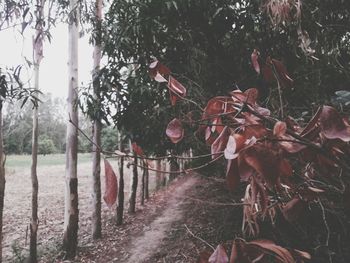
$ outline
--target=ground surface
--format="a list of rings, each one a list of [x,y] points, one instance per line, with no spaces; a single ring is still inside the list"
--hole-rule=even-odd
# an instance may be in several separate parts
[[[6,166],[6,181],[3,230],[4,235],[3,246],[4,262],[21,262],[28,251],[29,243],[29,233],[28,226],[30,221],[31,205],[30,156],[8,156]],[[61,244],[63,232],[65,172],[64,159],[64,155],[48,155],[39,157],[38,177],[39,183],[39,212],[38,251],[40,255],[47,254],[50,259],[45,257],[43,262],[51,262],[54,253],[58,253]],[[90,233],[91,200],[90,196],[91,190],[91,158],[90,154],[79,155],[78,175],[79,179],[79,199],[80,221],[79,238],[83,244],[89,239]],[[128,197],[129,192],[130,170],[126,168],[125,175],[125,196]],[[102,208],[103,210],[103,218],[111,218],[115,213],[115,209],[109,210],[103,202]],[[154,173],[150,172],[150,186],[154,189]],[[104,168],[102,164],[102,191],[104,188]],[[116,161],[111,161],[116,172],[117,166]]]
[[[223,240],[229,240],[236,234],[232,232],[233,228],[240,229],[241,215],[239,207],[234,205],[237,200],[226,191],[223,182],[202,177],[198,175],[190,175],[185,177],[180,177],[169,186],[152,195],[144,207],[139,207],[135,215],[126,215],[124,226],[117,227],[113,223],[113,219],[105,221],[103,239],[82,248],[75,262],[96,262],[154,263],[162,262],[177,263],[183,262],[185,263],[196,262],[200,252],[206,250],[211,253],[210,245],[214,247]]]
[[[103,238],[97,241],[91,240],[90,227],[89,223],[91,211],[90,204],[90,176],[91,164],[89,155],[82,155],[80,159],[78,170],[79,174],[79,201],[80,217],[79,240],[79,255],[73,262],[92,262],[101,263],[106,262],[139,263],[148,262],[152,263],[163,262],[196,262],[198,256],[201,251],[206,250],[210,253],[217,244],[224,240],[232,240],[236,233],[231,229],[236,229],[238,234],[241,223],[241,207],[234,204],[241,201],[225,190],[224,180],[207,178],[196,174],[180,177],[165,188],[153,193],[143,207],[137,202],[137,210],[135,214],[127,214],[127,203],[123,226],[115,226],[115,208],[109,210],[103,203]],[[64,185],[64,167],[63,156],[42,157],[38,173],[40,186],[39,203],[39,213],[40,223],[38,237],[40,262],[62,262],[62,253],[60,249],[63,231]],[[6,258],[5,262],[22,262],[29,245],[26,238],[30,215],[31,187],[28,160],[23,157],[16,161],[10,159],[8,163],[4,220],[4,250]],[[125,176],[126,182],[125,192],[126,202],[128,199],[130,171],[128,169]],[[154,188],[155,175],[150,173],[151,188]],[[113,168],[117,169],[116,162],[112,162]]]

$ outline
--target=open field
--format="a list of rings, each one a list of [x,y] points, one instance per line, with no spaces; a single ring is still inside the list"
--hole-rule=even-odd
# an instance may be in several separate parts
[[[15,262],[15,259],[19,260],[22,254],[27,253],[29,238],[28,225],[30,221],[31,203],[30,156],[8,156],[6,164],[6,182],[3,229],[4,235],[3,245],[4,257],[4,262]],[[39,220],[38,247],[39,253],[43,253],[60,245],[63,234],[64,204],[65,175],[64,154],[58,155],[48,155],[39,157],[38,175],[39,185]],[[83,242],[90,239],[91,196],[91,154],[81,154],[79,157],[78,172],[79,184],[79,203],[80,217],[79,240]],[[115,208],[109,210],[103,202],[102,206],[103,212],[103,220],[111,220],[115,214]],[[125,167],[125,190],[126,202],[129,193],[130,183],[130,169]],[[150,189],[154,188],[155,176],[153,172],[150,172]],[[104,168],[102,163],[101,170],[102,192],[104,189]],[[112,165],[117,173],[117,161],[110,160]]]

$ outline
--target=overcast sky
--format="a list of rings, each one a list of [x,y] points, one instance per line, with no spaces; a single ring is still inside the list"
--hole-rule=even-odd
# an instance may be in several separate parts
[[[51,34],[53,38],[51,42],[45,41],[44,46],[44,57],[41,63],[40,74],[40,88],[44,93],[48,92],[52,93],[54,97],[60,97],[66,99],[68,87],[68,78],[67,74],[68,70],[67,64],[68,58],[68,25],[64,24],[59,24],[56,28],[52,28]],[[32,61],[32,32],[28,29],[24,38],[18,33],[16,29],[7,29],[9,30],[0,31],[0,39],[1,43],[0,54],[0,67],[8,67],[15,66],[26,63],[23,56],[25,56]],[[93,49],[88,42],[88,37],[86,36],[79,40],[79,82],[89,83],[90,79],[90,75],[93,65],[92,53]],[[22,77],[31,79],[32,86],[34,82],[30,68],[29,71]]]

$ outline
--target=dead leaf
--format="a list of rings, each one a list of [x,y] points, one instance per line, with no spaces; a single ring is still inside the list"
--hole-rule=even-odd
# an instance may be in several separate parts
[[[170,121],[166,129],[166,134],[170,139],[175,144],[179,142],[183,139],[184,135],[184,129],[183,129],[181,121],[176,118],[175,118],[171,121]]]
[[[105,191],[104,196],[103,198],[109,208],[111,208],[116,201],[117,200],[118,190],[118,185],[117,178],[110,164],[107,159],[104,160],[105,170]]]

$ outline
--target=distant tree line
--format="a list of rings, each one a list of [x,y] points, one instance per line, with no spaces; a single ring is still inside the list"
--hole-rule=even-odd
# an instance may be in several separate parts
[[[41,101],[39,109],[39,134],[38,149],[40,154],[65,153],[65,148],[66,122],[64,115],[65,105],[63,99],[54,97],[49,93],[41,96]],[[20,105],[9,104],[5,110],[4,119],[4,143],[6,154],[31,154],[32,118],[32,104],[26,104],[21,110]],[[118,134],[116,129],[112,127],[105,127],[102,131],[102,147],[111,151],[115,150],[117,143]],[[91,152],[91,143],[83,136],[79,136],[79,152]],[[92,131],[90,122],[86,119],[82,117],[81,122],[81,127],[86,134],[90,136]]]

